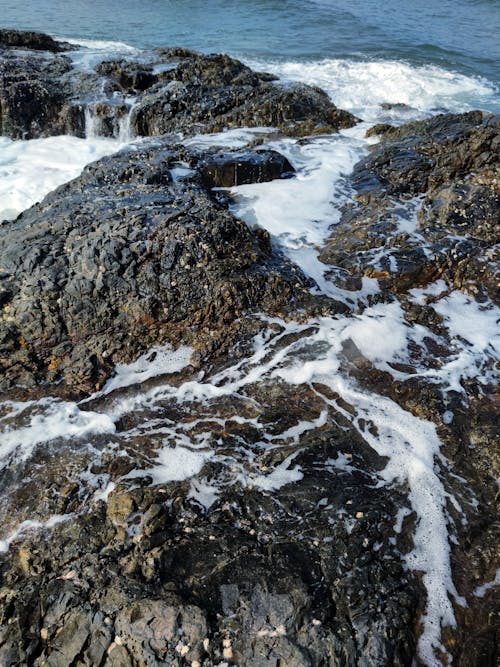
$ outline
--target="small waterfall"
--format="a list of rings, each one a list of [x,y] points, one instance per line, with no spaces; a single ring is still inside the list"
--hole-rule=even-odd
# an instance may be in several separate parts
[[[96,138],[99,134],[99,120],[95,112],[95,105],[86,105],[84,110],[85,128],[85,138],[91,139]]]
[[[85,137],[88,139],[94,139],[100,137],[112,138],[117,140],[121,143],[127,143],[133,138],[133,134],[131,124],[131,118],[136,99],[136,98],[119,99],[120,101],[107,99],[85,104],[84,116],[85,120]]]
[[[128,108],[126,113],[119,118],[118,127],[118,140],[122,143],[126,143],[130,141],[134,136],[131,124],[131,118],[134,107],[135,97],[132,101],[128,100],[127,101]]]

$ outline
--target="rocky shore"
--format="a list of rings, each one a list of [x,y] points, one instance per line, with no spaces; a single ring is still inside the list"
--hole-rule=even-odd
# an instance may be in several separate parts
[[[270,126],[275,135],[301,139],[353,127],[359,119],[337,108],[320,88],[284,84],[225,55],[204,55],[181,49],[159,49],[147,58],[100,62],[90,73],[73,68],[70,46],[40,34],[0,30],[0,134],[22,140],[68,133],[82,138],[89,129],[101,136],[119,136],[125,121],[141,141],[95,163],[13,220],[0,223],[0,451],[6,463],[0,470],[0,665],[134,667],[158,665],[204,667],[239,665],[262,667],[371,666],[426,664],[493,667],[498,659],[494,580],[498,566],[497,489],[499,470],[497,405],[493,350],[453,336],[437,303],[450,297],[483,315],[499,304],[500,120],[489,113],[442,114],[396,127],[380,124],[367,132],[378,139],[345,182],[351,195],[319,256],[334,283],[351,301],[323,295],[264,230],[238,219],[227,187],[298,177],[292,160],[258,142],[238,150],[189,146],[184,137],[234,128]],[[426,441],[435,436],[442,444],[430,466],[445,500],[430,499],[446,521],[455,596],[449,594],[455,625],[443,621],[439,644],[425,653],[432,598],[424,569],[410,566],[420,524],[410,474],[389,475],[390,454],[377,447],[389,414],[399,415],[409,459],[414,455],[411,426],[422,422]],[[376,363],[356,337],[343,337],[342,318],[362,323],[380,308],[390,308],[414,334],[405,362]],[[313,374],[300,381],[292,374],[325,355],[336,345],[338,384]],[[456,385],[449,382],[462,350],[474,352],[475,373],[463,369]],[[165,349],[170,351],[161,376],[145,375],[148,364],[158,363]],[[362,296],[363,280],[377,279],[377,290]]]

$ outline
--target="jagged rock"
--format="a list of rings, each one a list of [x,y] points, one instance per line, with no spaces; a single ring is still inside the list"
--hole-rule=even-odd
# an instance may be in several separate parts
[[[87,167],[79,178],[57,189],[11,224],[5,224],[0,238],[3,278],[3,316],[0,322],[0,337],[6,353],[2,359],[2,384],[36,379],[63,377],[69,385],[91,388],[99,383],[118,361],[130,360],[158,342],[200,342],[206,335],[215,342],[216,329],[226,336],[232,323],[245,312],[256,310],[278,312],[306,289],[307,282],[298,270],[273,253],[266,233],[252,230],[235,218],[197,181],[199,156],[162,146],[150,150],[126,152],[107,158]],[[190,163],[193,168],[188,176],[176,177],[176,165]]]
[[[430,119],[407,124],[397,128],[377,128],[383,139],[354,169],[352,182],[358,193],[357,203],[346,208],[341,222],[336,228],[321,256],[323,261],[337,265],[355,275],[371,275],[379,278],[384,285],[399,292],[443,277],[453,285],[498,300],[498,286],[495,267],[499,238],[498,223],[500,216],[500,118],[478,111],[456,115],[440,115]],[[418,219],[414,222],[406,210],[410,197],[415,197],[414,214]]]
[[[0,49],[0,133],[16,139],[28,139],[51,134],[64,134],[66,130],[74,134],[74,129],[68,119],[65,109],[67,105],[68,89],[61,78],[71,70],[71,63],[67,56],[48,54],[34,58],[25,54],[13,55],[8,52],[2,54]]]
[[[110,77],[125,94],[137,94],[146,90],[158,82],[159,77],[153,71],[153,66],[123,61],[106,61],[97,65],[96,69],[96,73],[101,76]]]
[[[0,560],[0,592],[1,650],[16,666],[37,655],[38,665],[76,661],[89,667],[104,654],[105,665],[140,664],[179,665],[195,662],[212,667],[224,660],[236,665],[279,665],[280,661],[298,667],[313,667],[328,658],[331,664],[363,665],[411,664],[416,649],[413,622],[420,593],[418,580],[403,568],[398,549],[408,537],[405,526],[397,544],[392,543],[394,517],[405,496],[401,489],[378,487],[374,482],[383,462],[337,413],[321,431],[305,433],[299,444],[264,451],[251,433],[235,423],[231,434],[214,424],[221,452],[238,443],[271,467],[295,450],[304,478],[299,485],[289,484],[271,494],[235,482],[223,485],[214,504],[207,511],[190,497],[190,480],[151,486],[147,479],[128,485],[124,479],[109,496],[110,512],[101,501],[52,530],[48,541],[39,533],[31,536],[29,547],[14,545]],[[288,405],[283,420],[292,424],[305,415],[316,414],[321,405],[316,394],[276,383],[249,390],[253,399],[269,407],[260,417],[268,423],[279,405]],[[362,471],[352,474],[327,465],[345,451]],[[93,468],[95,474],[113,473],[109,462]],[[204,475],[217,475],[217,464],[206,463]],[[128,506],[117,523],[114,508]],[[4,623],[7,615],[20,619],[17,624]],[[130,416],[138,424],[145,415],[138,413]]]
[[[341,128],[352,127],[357,121],[352,115],[335,107],[324,92],[318,88],[301,84],[284,86],[271,83],[268,76],[254,72],[240,62],[224,55],[190,57],[168,73],[168,85],[142,96],[132,114],[132,125],[138,135],[149,136],[178,131],[187,132],[214,132],[233,127],[275,126],[286,134],[293,136],[336,132]]]
[[[73,70],[69,58],[57,54],[69,47],[43,34],[6,31],[0,39],[0,101],[1,113],[0,134],[26,139],[61,134],[85,135],[85,108],[97,119],[93,129],[98,136],[118,136],[120,132],[120,119],[130,107],[129,95],[138,95],[131,119],[131,129],[140,136],[153,136],[176,132],[188,134],[219,131],[227,127],[275,126],[285,134],[293,136],[336,132],[340,129],[353,126],[357,121],[350,113],[337,109],[322,89],[305,85],[278,85],[272,75],[254,72],[237,60],[225,55],[202,55],[182,48],[158,49],[150,62],[108,61],[98,64],[94,73],[84,73]],[[26,51],[16,51],[12,45],[23,45]]]
[[[26,49],[38,51],[46,51],[56,53],[70,50],[74,48],[69,43],[57,41],[43,33],[28,31],[23,31],[4,29],[0,29],[0,49]]]

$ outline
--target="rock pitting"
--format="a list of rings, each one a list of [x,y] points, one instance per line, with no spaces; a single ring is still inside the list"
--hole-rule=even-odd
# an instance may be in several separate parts
[[[332,281],[354,295],[365,277],[377,277],[379,289],[351,313],[347,305],[310,292],[313,283],[279,251],[266,231],[250,227],[233,215],[228,187],[294,177],[294,165],[274,149],[187,148],[178,137],[242,127],[274,126],[281,134],[295,137],[335,132],[357,120],[334,106],[323,91],[310,86],[285,86],[225,55],[203,55],[184,49],[157,49],[150,61],[108,60],[88,74],[74,71],[67,46],[39,33],[0,32],[0,132],[16,139],[68,133],[85,136],[85,108],[94,114],[94,129],[100,136],[116,136],[125,115],[137,135],[155,136],[87,166],[81,175],[0,228],[0,466],[0,573],[0,666],[68,667],[219,666],[293,667],[413,665],[417,662],[428,594],[421,572],[406,566],[418,521],[403,473],[389,484],[382,482],[388,460],[369,445],[378,428],[326,380],[286,382],[281,373],[321,358],[328,343],[319,334],[322,318],[330,318],[334,332],[342,314],[358,321],[365,309],[398,305],[408,325],[424,328],[427,336],[409,346],[408,362],[377,367],[348,338],[338,353],[338,373],[369,402],[403,408],[407,419],[429,420],[443,446],[433,466],[446,494],[453,581],[468,606],[452,600],[457,626],[443,628],[434,664],[487,667],[496,665],[494,580],[498,553],[495,507],[499,464],[492,361],[485,353],[481,368],[450,391],[431,376],[453,359],[454,347],[435,305],[442,292],[462,294],[484,310],[498,299],[495,253],[499,242],[499,118],[482,112],[440,116],[398,127],[376,126],[381,141],[356,166],[349,181],[355,194],[319,255],[331,268]],[[179,369],[145,377],[137,358],[154,365],[157,354],[192,347]],[[436,284],[440,290],[416,298],[412,290]]]

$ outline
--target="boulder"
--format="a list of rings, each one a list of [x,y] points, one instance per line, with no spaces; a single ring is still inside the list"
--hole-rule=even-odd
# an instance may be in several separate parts
[[[288,160],[278,152],[269,150],[243,152],[214,154],[200,162],[199,169],[203,183],[209,187],[223,187],[227,188],[239,185],[264,182],[291,176],[296,171]]]
[[[46,51],[54,53],[59,53],[73,49],[74,47],[67,43],[58,41],[43,33],[28,31],[22,31],[7,29],[0,29],[0,49],[18,49],[40,51]]]
[[[70,115],[67,111],[70,89],[64,78],[71,68],[71,62],[67,56],[62,55],[46,54],[33,58],[28,54],[14,54],[0,51],[0,134],[16,139],[28,139],[51,135],[68,133],[76,134],[73,124],[68,122]]]
[[[394,128],[388,127],[378,128],[382,140],[354,168],[352,182],[357,194],[357,201],[345,207],[341,223],[336,227],[321,255],[323,261],[337,265],[355,275],[369,275],[379,278],[384,286],[399,292],[427,283],[442,277],[452,285],[498,301],[499,297],[495,265],[499,239],[498,222],[500,215],[500,118],[479,111],[464,114],[442,115]]]
[[[91,117],[98,116],[91,130],[98,136],[120,136],[120,119],[131,110],[131,130],[138,136],[155,136],[170,133],[194,134],[220,131],[226,128],[272,126],[291,136],[336,132],[340,129],[353,126],[357,121],[350,113],[338,109],[320,88],[300,84],[279,85],[273,75],[255,72],[240,62],[226,55],[203,55],[181,48],[159,49],[138,61],[128,60],[105,61],[98,64],[93,72],[77,72],[68,57],[60,54],[70,46],[42,34],[5,31],[0,33],[0,100],[1,114],[0,133],[15,138],[27,139],[62,134],[85,136],[85,110]]]
[[[137,134],[143,136],[159,135],[171,132],[217,132],[226,128],[271,126],[276,127],[286,135],[297,136],[336,132],[340,129],[352,127],[357,121],[350,113],[338,109],[321,89],[303,84],[280,85],[269,81],[270,76],[255,72],[240,62],[225,55],[191,56],[169,72],[163,84],[158,89],[154,88],[140,98],[132,114],[132,126]]]
[[[307,281],[301,272],[272,251],[268,235],[261,231],[253,231],[229,213],[224,202],[218,202],[202,184],[204,172],[196,167],[201,157],[182,148],[173,149],[164,144],[148,150],[123,152],[88,166],[79,178],[62,186],[1,230],[0,241],[3,314],[0,323],[0,337],[6,353],[2,358],[2,385],[63,377],[69,386],[91,389],[103,381],[114,364],[132,359],[156,343],[199,342],[206,336],[215,343],[217,329],[223,337],[229,334],[231,326],[242,314],[254,311],[278,312],[307,290]],[[272,153],[270,162],[286,160]],[[262,154],[256,154],[255,163],[263,160]]]

